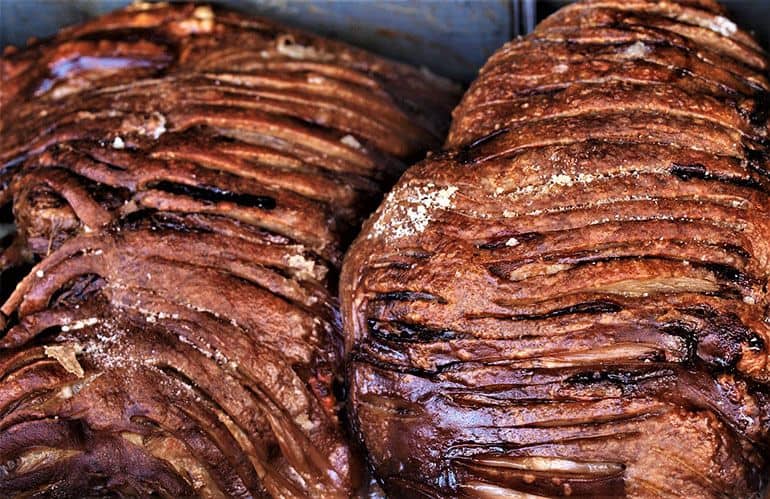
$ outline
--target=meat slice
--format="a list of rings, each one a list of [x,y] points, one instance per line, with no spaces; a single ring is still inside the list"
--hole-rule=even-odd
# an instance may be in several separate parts
[[[342,423],[342,336],[336,293],[341,257],[362,219],[375,207],[386,187],[414,160],[441,142],[458,90],[447,81],[334,41],[203,4],[143,4],[119,10],[3,56],[0,129],[0,224],[15,221],[16,231],[0,239],[0,495],[74,497],[111,495],[181,497],[351,497],[364,485],[362,461]]]
[[[714,2],[589,0],[570,5],[546,20],[530,36],[512,41],[491,57],[455,111],[446,150],[407,170],[346,254],[340,286],[350,389],[349,405],[354,426],[387,493],[400,497],[764,497],[770,474],[770,296],[767,291],[770,274],[770,194],[766,58],[757,44],[735,26]]]

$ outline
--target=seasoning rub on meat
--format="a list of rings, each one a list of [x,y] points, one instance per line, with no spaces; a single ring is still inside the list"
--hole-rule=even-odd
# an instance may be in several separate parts
[[[339,417],[342,343],[335,294],[342,253],[358,224],[408,162],[441,142],[458,90],[444,80],[351,47],[259,19],[200,4],[147,4],[134,5],[61,32],[54,38],[3,54],[0,100],[0,207],[12,202],[17,234],[15,242],[3,238],[0,338],[0,494],[60,497],[124,496],[203,497],[345,497],[354,494],[362,467],[349,447]],[[29,264],[35,264],[14,290],[9,280]]]
[[[345,257],[341,289],[349,366],[351,419],[379,478],[393,497],[760,497],[770,480],[770,296],[770,189],[767,58],[755,41],[727,18],[723,9],[711,0],[590,0],[569,5],[541,23],[531,35],[508,43],[489,59],[455,111],[446,151],[411,168],[392,190]]]

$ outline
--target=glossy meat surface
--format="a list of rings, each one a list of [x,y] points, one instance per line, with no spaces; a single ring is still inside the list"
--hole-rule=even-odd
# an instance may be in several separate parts
[[[351,388],[349,402],[355,429],[369,453],[373,469],[392,497],[762,497],[770,476],[770,295],[770,190],[767,59],[761,49],[712,1],[591,0],[570,5],[543,22],[530,36],[510,42],[491,57],[455,111],[446,150],[411,168],[392,190],[349,251],[343,267],[341,292]]]
[[[259,19],[199,4],[135,4],[19,50],[8,49],[2,59],[0,138],[0,207],[12,204],[18,234],[1,240],[0,347],[0,496],[59,497],[134,496],[191,497],[348,497],[360,487],[362,464],[349,445],[340,418],[342,343],[336,293],[341,256],[356,228],[407,163],[440,144],[458,91],[445,80],[341,44]]]

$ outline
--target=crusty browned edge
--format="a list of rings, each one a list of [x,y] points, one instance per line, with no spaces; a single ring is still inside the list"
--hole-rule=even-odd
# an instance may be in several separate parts
[[[570,5],[542,23],[532,35],[512,41],[491,57],[454,112],[446,151],[411,168],[395,186],[347,253],[340,281],[353,421],[379,479],[393,497],[501,497],[524,493],[550,497],[761,497],[767,485],[770,436],[770,303],[767,284],[770,267],[767,58],[751,37],[737,28],[715,2],[593,0]]]
[[[58,497],[105,495],[184,497],[346,497],[359,487],[359,465],[339,420],[342,342],[335,292],[341,255],[363,216],[377,204],[382,189],[427,148],[439,146],[457,91],[448,81],[348,46],[274,23],[201,4],[135,4],[16,50],[8,48],[0,61],[0,207],[12,202],[18,233],[14,239],[3,239],[0,271],[29,268],[14,291],[4,280],[0,313],[0,496],[31,494]]]

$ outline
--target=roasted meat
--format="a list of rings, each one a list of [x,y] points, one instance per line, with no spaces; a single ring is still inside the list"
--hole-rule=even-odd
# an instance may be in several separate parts
[[[121,496],[208,497],[347,497],[361,484],[359,459],[348,444],[340,415],[342,339],[335,295],[341,256],[362,218],[377,204],[382,190],[427,149],[440,146],[458,91],[449,82],[344,45],[259,19],[200,4],[135,4],[21,49],[7,49],[2,59],[0,138],[0,207],[12,204],[17,234],[1,238],[0,377],[0,496],[69,497]]]
[[[512,41],[491,57],[456,109],[445,151],[411,168],[397,184],[347,253],[340,284],[349,374],[351,419],[378,478],[393,497],[761,497],[770,480],[770,187],[767,58],[750,36],[736,27],[713,1],[591,0],[564,7],[526,37]]]

